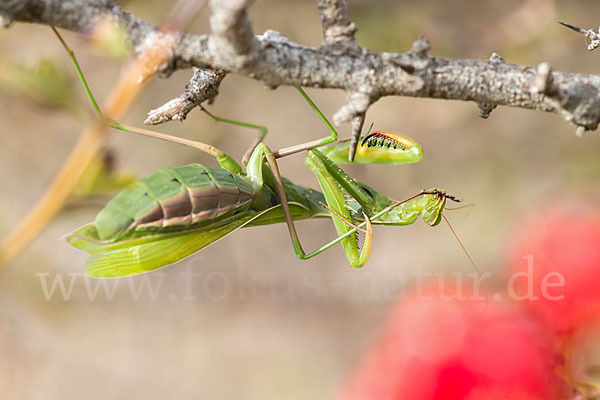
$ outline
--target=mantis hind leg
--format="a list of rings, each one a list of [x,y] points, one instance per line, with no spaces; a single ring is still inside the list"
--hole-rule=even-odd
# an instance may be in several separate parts
[[[210,145],[204,143],[182,138],[167,134],[127,125],[118,122],[105,117],[100,107],[96,101],[79,65],[74,53],[64,40],[58,31],[53,26],[52,29],[65,49],[74,65],[79,79],[87,96],[100,119],[106,123],[111,128],[127,132],[155,138],[191,147],[209,154],[215,157],[220,165],[225,169],[237,174],[242,174],[242,169],[234,159],[224,152]]]
[[[243,127],[257,130],[259,134],[255,140],[244,154],[242,160],[242,165],[246,166],[251,154],[253,153],[258,144],[262,143],[265,137],[268,132],[268,130],[265,126],[248,123],[240,121],[232,120],[216,116],[211,113],[205,108],[201,105],[199,105],[200,109],[215,121]]]
[[[335,142],[338,138],[338,134],[334,127],[301,87],[295,87],[301,95],[326,126],[331,134],[320,139],[292,146],[272,152],[276,158],[279,158]],[[211,113],[202,106],[199,108],[215,121],[255,129],[259,131],[259,135],[246,152],[242,160],[242,165],[246,165],[249,158],[255,149],[264,139],[267,133],[267,128],[263,126],[224,118],[216,116]]]
[[[296,87],[296,88],[309,105],[324,123],[330,132],[328,136],[312,141],[278,150],[273,153],[275,158],[279,158],[328,144],[335,142],[338,138],[338,134],[333,126],[301,87]]]
[[[100,107],[96,101],[79,65],[74,53],[67,44],[57,30],[53,28],[54,32],[70,57],[75,67],[79,79],[93,107],[97,114],[109,127],[126,132],[138,134],[192,147],[214,156],[222,167],[234,173],[239,174],[243,172],[239,164],[226,153],[210,145],[201,142],[180,138],[175,136],[123,124],[105,117]],[[334,142],[339,137],[335,129],[302,88],[297,87],[297,89],[311,107],[320,117],[330,131],[330,135],[314,141],[282,149],[274,153],[275,157],[278,158]],[[258,130],[259,135],[246,152],[243,157],[242,164],[246,165],[248,160],[255,149],[264,139],[267,133],[267,128],[264,126],[233,120],[215,116],[201,106],[201,109],[216,121],[226,123]]]

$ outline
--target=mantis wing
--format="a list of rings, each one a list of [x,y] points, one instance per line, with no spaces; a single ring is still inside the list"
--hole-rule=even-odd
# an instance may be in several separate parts
[[[89,253],[90,256],[86,262],[86,272],[89,276],[106,278],[132,276],[166,266],[181,260],[204,248],[238,229],[247,225],[252,222],[267,223],[282,212],[281,204],[263,211],[239,216],[233,220],[225,221],[219,224],[188,231],[168,234],[153,234],[111,243],[98,239],[93,224],[89,224],[70,234],[66,239],[70,244]],[[294,219],[307,218],[309,210],[302,205],[295,203],[290,203],[291,208]]]

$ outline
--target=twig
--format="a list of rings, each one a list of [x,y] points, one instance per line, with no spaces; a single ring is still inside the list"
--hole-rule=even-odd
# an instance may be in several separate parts
[[[356,46],[354,38],[357,28],[355,24],[351,22],[348,13],[347,0],[319,0],[317,3],[319,11],[323,34],[324,45],[342,46]]]
[[[598,32],[596,32],[592,29],[584,29],[580,28],[558,21],[558,23],[583,35],[588,39],[590,39],[590,42],[587,47],[589,51],[595,50],[596,48],[600,47],[600,27],[598,28]]]
[[[198,68],[194,67],[194,73],[184,92],[178,97],[171,100],[160,107],[149,112],[144,124],[155,125],[171,120],[184,120],[191,110],[205,101],[209,101],[218,95],[218,89],[221,82],[226,75],[225,71],[221,69],[215,70]]]

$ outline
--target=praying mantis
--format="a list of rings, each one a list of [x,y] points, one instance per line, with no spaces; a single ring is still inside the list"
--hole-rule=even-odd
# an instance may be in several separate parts
[[[373,224],[394,225],[410,225],[420,216],[430,227],[439,224],[447,200],[461,201],[439,189],[425,190],[402,201],[396,201],[349,177],[337,164],[348,163],[349,142],[337,142],[339,134],[301,87],[296,89],[329,129],[329,136],[306,143],[274,151],[262,142],[267,132],[266,127],[217,117],[204,110],[213,120],[256,129],[260,135],[244,156],[241,165],[226,153],[207,144],[130,126],[106,119],[95,100],[73,54],[58,33],[54,30],[75,65],[80,80],[97,114],[112,128],[190,146],[214,156],[221,168],[192,164],[179,167],[162,169],[132,184],[112,199],[98,214],[93,222],[68,235],[67,240],[73,246],[87,252],[86,274],[96,277],[121,277],[139,274],[172,264],[204,248],[240,228],[286,222],[295,254],[301,259],[309,259],[340,242],[351,267],[362,267],[370,256]],[[422,147],[406,136],[388,131],[372,131],[361,138],[354,163],[404,164],[420,161],[423,155]],[[304,252],[293,221],[320,217],[331,217],[339,237],[309,253]],[[278,158],[307,151],[305,164],[316,176],[322,192],[294,184],[280,175],[277,162]],[[365,234],[364,244],[360,250],[357,235],[358,230]]]

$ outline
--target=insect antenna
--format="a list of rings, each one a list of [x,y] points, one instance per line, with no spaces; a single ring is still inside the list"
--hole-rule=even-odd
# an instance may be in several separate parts
[[[462,209],[469,208],[469,210],[465,213],[463,215],[459,222],[463,220],[468,217],[473,210],[475,206],[474,202],[470,204],[468,204],[460,206],[449,208],[451,207],[445,207],[445,210],[454,211]]]
[[[442,214],[443,219],[445,220],[448,226],[456,239],[469,260],[477,274],[479,279],[481,279],[482,275],[479,269],[472,258],[469,253],[466,249],[462,242],[450,223],[446,216]],[[489,296],[486,290],[485,297],[485,305],[483,310],[479,318],[486,314],[489,303]],[[457,207],[458,208],[462,208],[470,205],[465,205],[467,206]]]
[[[475,204],[473,203],[469,204],[468,204],[460,206],[449,208],[451,207],[445,207],[445,211],[446,210],[454,211],[462,209],[467,208],[475,207]]]
[[[463,250],[472,265],[479,276],[481,276],[481,273],[479,269],[472,258],[469,253],[466,249],[459,237],[453,228],[446,216],[442,214],[443,219],[445,220],[454,236]]]

